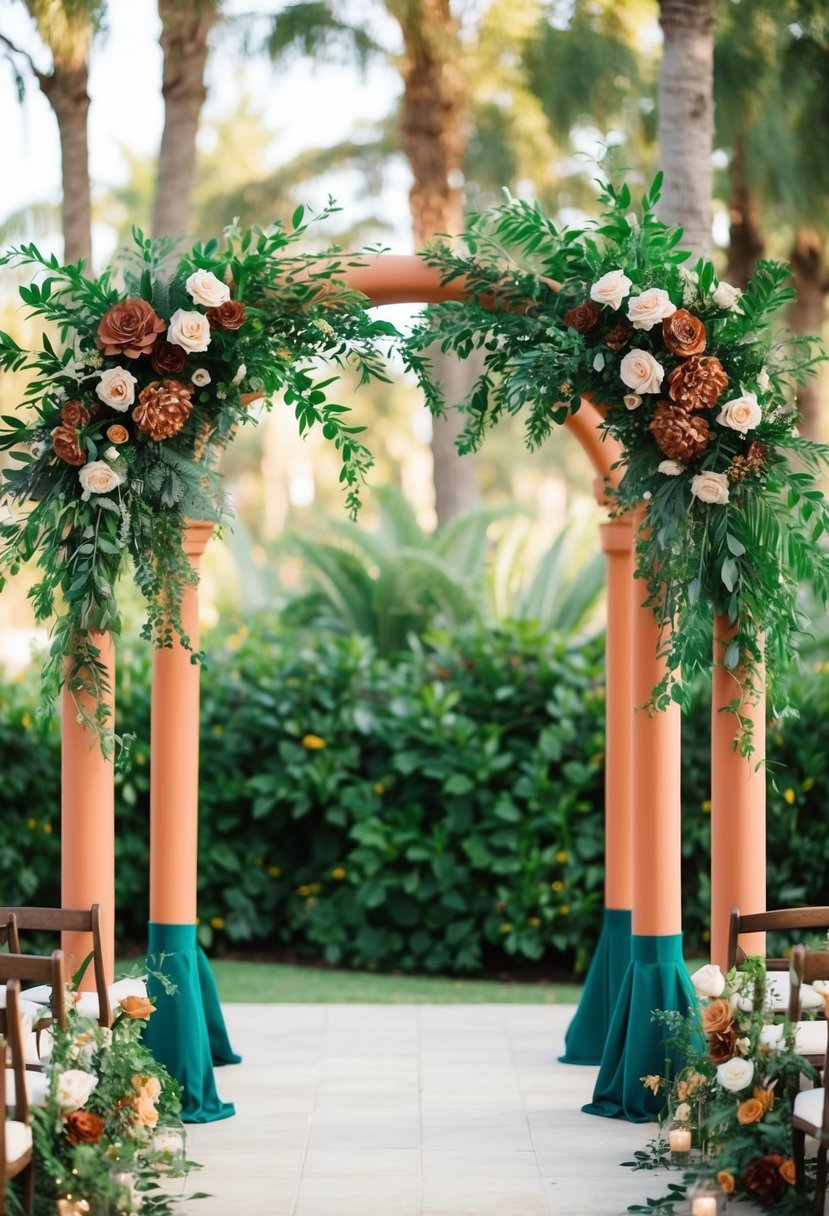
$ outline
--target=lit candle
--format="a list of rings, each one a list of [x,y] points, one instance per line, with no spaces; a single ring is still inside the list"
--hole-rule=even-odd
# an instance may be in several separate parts
[[[671,1130],[668,1137],[670,1150],[675,1153],[686,1153],[690,1152],[691,1144],[691,1129],[678,1127]],[[699,1216],[695,1212],[693,1216]]]
[[[693,1199],[691,1212],[693,1216],[717,1216],[717,1200],[715,1196],[698,1196]]]

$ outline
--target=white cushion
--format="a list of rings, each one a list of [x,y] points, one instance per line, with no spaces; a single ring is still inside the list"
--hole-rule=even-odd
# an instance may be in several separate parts
[[[146,982],[144,978],[125,978],[115,982],[107,987],[113,1012],[120,999],[127,996],[147,997]],[[94,1020],[98,1019],[100,1011],[97,991],[82,991],[79,996],[75,1006],[80,1016]],[[48,1006],[51,999],[51,988],[48,984],[25,990],[26,1000],[40,1002]]]
[[[44,1106],[47,1100],[49,1087],[49,1079],[43,1071],[35,1071],[27,1069],[25,1073],[25,1078],[27,1097],[30,1106]],[[6,1102],[7,1107],[14,1107],[16,1100],[16,1088],[14,1072],[7,1067],[5,1080]]]
[[[779,971],[770,971],[765,976],[765,996],[764,1007],[771,1012],[787,1013],[791,987],[789,972]],[[816,988],[804,983],[801,987],[801,1010],[824,1010],[824,999]],[[750,992],[750,983],[744,983],[745,994],[737,997],[736,1004],[743,1011],[750,1012],[753,1008],[753,1001]],[[749,981],[747,975],[744,980]]]
[[[804,1021],[796,1023],[795,1048],[798,1054],[805,1056],[820,1056],[825,1054],[827,1043],[827,1023],[824,1019],[820,1021]],[[784,1027],[780,1025],[768,1025],[762,1029],[760,1037],[761,1043],[774,1046],[782,1042]]]
[[[21,1122],[13,1120],[5,1120],[5,1155],[7,1164],[14,1162],[32,1149],[32,1132],[30,1126]]]
[[[793,1110],[793,1114],[818,1128],[822,1126],[825,1089],[821,1087],[803,1090],[796,1095]]]

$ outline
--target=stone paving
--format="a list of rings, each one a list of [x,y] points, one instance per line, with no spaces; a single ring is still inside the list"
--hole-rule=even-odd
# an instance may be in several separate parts
[[[573,1007],[542,1005],[229,1005],[225,1012],[232,1043],[245,1056],[242,1065],[216,1070],[220,1096],[237,1104],[236,1118],[188,1129],[188,1155],[206,1166],[187,1187],[210,1192],[211,1198],[186,1204],[187,1216],[620,1216],[629,1204],[662,1194],[671,1175],[631,1171],[619,1165],[648,1140],[656,1128],[583,1115],[579,1107],[591,1097],[596,1070],[557,1063]]]

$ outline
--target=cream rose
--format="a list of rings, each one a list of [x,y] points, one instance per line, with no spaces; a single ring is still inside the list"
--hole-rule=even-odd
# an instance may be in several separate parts
[[[726,282],[719,282],[712,295],[714,303],[723,308],[728,309],[734,309],[742,295],[742,291],[738,288]]]
[[[212,378],[208,370],[204,368],[197,368],[191,376],[191,382],[198,387],[203,387],[210,383]]]
[[[642,403],[642,398],[637,392],[623,395],[623,403],[628,410],[631,411],[637,409]]]
[[[681,1102],[676,1108],[674,1115],[675,1120],[682,1123],[686,1123],[690,1121],[691,1115],[691,1111],[690,1104],[686,1102]]]
[[[126,411],[135,401],[135,387],[138,379],[127,370],[119,366],[108,369],[101,374],[96,392],[100,400],[112,408],[120,412]]]
[[[667,476],[679,476],[684,472],[685,466],[679,461],[671,459],[667,459],[660,462],[656,470]]]
[[[628,317],[634,328],[648,331],[665,318],[673,314],[676,310],[676,306],[671,301],[666,290],[657,288],[652,288],[639,295],[631,298],[628,303]]]
[[[115,462],[121,455],[116,446],[110,446],[103,452],[103,458],[108,462]]]
[[[733,1058],[717,1066],[717,1079],[721,1087],[733,1093],[737,1093],[751,1084],[754,1074],[754,1063],[738,1056]]]
[[[660,389],[664,374],[664,369],[648,351],[633,349],[624,356],[620,364],[620,376],[624,384],[636,393],[657,393]]]
[[[231,300],[229,286],[220,280],[211,272],[204,270],[197,270],[187,278],[185,286],[193,301],[206,307],[217,307]]]
[[[69,1112],[82,1108],[97,1085],[97,1079],[88,1072],[78,1069],[68,1069],[59,1076],[55,1093],[55,1098],[60,1111]]]
[[[79,479],[84,492],[82,498],[87,499],[92,495],[104,495],[110,492],[123,482],[124,478],[122,473],[115,470],[105,460],[98,460],[86,464],[79,469]]]
[[[739,396],[724,403],[717,417],[718,423],[745,434],[750,430],[756,428],[762,420],[762,412],[755,393],[751,392],[746,392]]]
[[[693,496],[704,502],[717,505],[725,505],[729,500],[729,488],[728,479],[725,474],[707,471],[697,474],[691,480],[691,492]]]
[[[167,333],[167,341],[180,347],[190,353],[203,352],[208,348],[211,338],[209,322],[204,314],[179,309],[172,315]]]
[[[706,964],[693,973],[690,978],[697,996],[702,999],[718,998],[722,995],[725,985],[725,979],[719,966],[714,964]]]
[[[632,283],[622,269],[610,271],[603,275],[590,289],[590,298],[597,303],[606,305],[615,310],[620,307],[623,299],[629,294]]]

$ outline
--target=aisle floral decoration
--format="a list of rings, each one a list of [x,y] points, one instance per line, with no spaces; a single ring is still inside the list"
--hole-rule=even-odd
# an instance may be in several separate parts
[[[646,582],[646,598],[662,628],[668,675],[654,692],[655,707],[686,698],[683,676],[710,665],[711,613],[726,614],[733,630],[725,654],[726,668],[746,666],[749,688],[764,655],[772,676],[789,654],[793,636],[801,626],[797,585],[809,578],[824,601],[829,593],[829,559],[821,544],[829,519],[819,480],[828,449],[798,437],[792,391],[824,358],[818,340],[778,333],[774,317],[793,297],[786,265],[763,260],[743,293],[716,278],[713,263],[703,258],[690,267],[681,229],[666,226],[655,217],[661,174],[643,198],[640,218],[631,211],[630,188],[603,187],[601,220],[575,228],[559,228],[534,205],[515,199],[470,219],[463,252],[437,245],[422,256],[448,281],[465,278],[470,299],[431,307],[406,343],[408,363],[420,378],[435,413],[445,406],[425,352],[434,342],[465,357],[474,349],[484,350],[484,369],[462,406],[467,420],[459,442],[461,452],[478,449],[488,428],[507,414],[524,414],[527,446],[537,448],[588,397],[604,409],[604,428],[621,443],[623,475],[613,500],[616,513],[647,504],[646,526],[638,531],[638,573]],[[738,693],[734,705],[742,747],[752,748]]]
[[[142,1031],[155,1009],[145,996],[122,998],[110,1030],[78,1015],[70,999],[66,1028],[53,1027],[53,1047],[46,1068],[48,1095],[44,1106],[31,1107],[36,1163],[35,1216],[113,1216],[117,1213],[170,1216],[183,1201],[162,1185],[162,1178],[183,1176],[197,1166],[186,1160],[184,1129],[180,1119],[180,1086],[142,1043]]]
[[[642,1084],[665,1098],[664,1130],[687,1128],[693,1135],[694,1152],[681,1184],[672,1184],[666,1196],[629,1208],[629,1212],[665,1212],[670,1216],[688,1211],[688,1195],[701,1188],[712,1195],[742,1197],[765,1211],[796,1213],[810,1211],[810,1199],[796,1192],[791,1132],[792,1099],[802,1081],[812,1085],[816,1070],[795,1051],[792,1023],[774,1024],[765,1002],[765,964],[762,958],[751,958],[738,970],[732,969],[726,978],[715,964],[703,967],[691,977],[698,999],[698,1008],[684,1016],[674,1011],[660,1011],[653,1016],[664,1026],[669,1040],[686,1063],[675,1077],[643,1076]],[[659,1164],[665,1164],[665,1140],[659,1146]]]
[[[177,636],[189,647],[180,614],[183,589],[196,579],[182,545],[188,520],[226,520],[229,509],[217,469],[217,455],[249,416],[247,399],[264,396],[267,408],[277,392],[295,413],[300,434],[317,425],[337,450],[348,509],[354,513],[371,458],[346,407],[330,397],[337,375],[325,376],[325,367],[355,372],[359,381],[386,377],[380,348],[396,331],[367,312],[365,297],[344,287],[345,271],[360,259],[334,251],[302,257],[292,249],[310,226],[299,207],[289,227],[224,232],[224,240],[197,244],[181,257],[171,241],[152,242],[134,229],[134,244],[116,269],[88,279],[83,262],[64,267],[29,244],[8,251],[0,264],[32,268],[36,281],[19,289],[23,304],[47,323],[40,350],[25,351],[8,334],[0,333],[0,368],[30,376],[20,412],[2,418],[0,448],[10,450],[14,465],[3,472],[0,572],[15,574],[21,564],[35,557],[42,575],[30,593],[37,621],[56,618],[50,659],[44,669],[44,706],[50,706],[64,683],[74,695],[78,713],[111,750],[114,738],[106,704],[107,680],[95,635],[120,632],[116,583],[131,558],[136,583],[149,604],[144,636],[165,647]],[[331,204],[316,220],[337,209]]]

